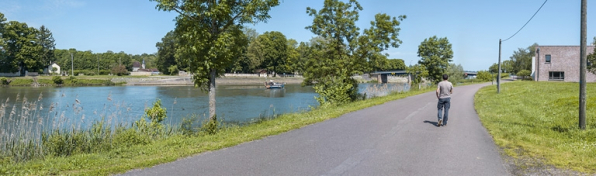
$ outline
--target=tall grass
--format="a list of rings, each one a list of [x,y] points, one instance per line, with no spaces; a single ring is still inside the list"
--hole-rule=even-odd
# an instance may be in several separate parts
[[[585,131],[578,128],[579,87],[578,83],[548,82],[517,81],[509,83],[502,84],[500,94],[497,94],[494,86],[485,87],[478,91],[475,97],[475,107],[483,124],[488,130],[498,145],[504,148],[506,153],[516,158],[536,158],[549,165],[553,165],[560,168],[566,168],[589,173],[596,173],[596,83],[587,84],[587,109],[586,116],[587,126]]]
[[[155,122],[146,122],[145,117],[131,124],[120,118],[127,117],[123,114],[131,110],[122,103],[113,102],[110,106],[104,104],[104,112],[94,112],[95,115],[101,116],[101,120],[90,123],[86,121],[85,114],[81,113],[83,109],[80,100],[76,99],[71,104],[67,102],[65,106],[55,102],[45,108],[41,103],[44,94],[40,94],[37,100],[30,101],[17,95],[13,103],[8,97],[0,106],[0,123],[2,127],[0,131],[0,161],[15,163],[55,156],[68,156],[79,154],[109,151],[116,148],[149,143],[153,140],[157,140],[172,135],[176,131],[170,126],[164,126]],[[73,111],[73,117],[65,117],[66,111]],[[108,101],[112,101],[109,94]]]

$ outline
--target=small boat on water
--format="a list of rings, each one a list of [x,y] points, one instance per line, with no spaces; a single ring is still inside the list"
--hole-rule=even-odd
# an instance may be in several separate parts
[[[266,89],[283,89],[285,84],[286,83],[281,83],[273,82],[273,80],[270,80],[270,82],[265,82],[265,85]]]

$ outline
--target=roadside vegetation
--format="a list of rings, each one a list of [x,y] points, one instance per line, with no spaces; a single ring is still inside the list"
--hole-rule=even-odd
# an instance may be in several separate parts
[[[502,84],[500,94],[497,94],[494,86],[485,87],[479,90],[475,96],[475,108],[482,122],[494,139],[497,145],[503,148],[506,154],[517,159],[526,160],[538,160],[544,164],[591,174],[596,173],[596,134],[596,97],[592,96],[596,94],[596,83],[587,84],[587,93],[586,130],[580,130],[578,126],[579,103],[579,87],[577,83],[516,81],[510,83]]]

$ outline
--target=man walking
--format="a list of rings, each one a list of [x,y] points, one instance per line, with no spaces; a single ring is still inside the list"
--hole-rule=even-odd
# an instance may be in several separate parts
[[[438,127],[447,125],[448,117],[448,113],[450,106],[450,97],[453,91],[453,87],[452,83],[448,81],[448,75],[444,73],[443,77],[443,81],[442,81],[438,83],[438,87],[436,91],[436,95],[438,99],[438,106],[437,104],[438,112],[438,123],[437,125]],[[442,116],[442,112],[444,108],[444,116]]]

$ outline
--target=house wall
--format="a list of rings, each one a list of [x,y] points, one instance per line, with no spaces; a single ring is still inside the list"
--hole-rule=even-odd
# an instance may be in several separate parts
[[[533,78],[537,81],[549,81],[549,72],[554,71],[560,72],[564,72],[564,82],[579,82],[580,50],[580,46],[537,46],[536,58],[535,65],[537,66],[536,71],[537,75]],[[588,71],[586,74],[586,82],[596,82],[596,75]],[[594,46],[588,46],[586,51],[588,55],[594,52]],[[546,63],[546,55],[551,55],[551,63]]]
[[[60,66],[54,63],[48,67],[48,72],[51,73],[61,73],[61,70]],[[58,69],[54,72],[52,70],[53,66],[54,67]]]

